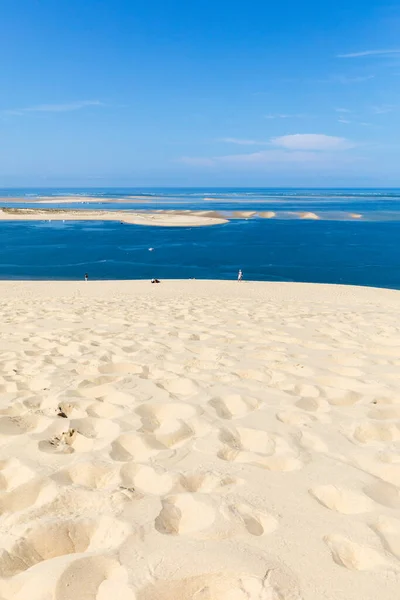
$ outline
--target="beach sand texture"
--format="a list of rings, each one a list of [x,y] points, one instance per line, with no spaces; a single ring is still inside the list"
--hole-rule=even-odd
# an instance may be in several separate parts
[[[5,600],[358,600],[393,600],[400,595],[400,292],[364,288],[300,284],[185,281],[164,281],[156,287],[147,282],[5,282],[1,282],[0,429],[0,599]]]

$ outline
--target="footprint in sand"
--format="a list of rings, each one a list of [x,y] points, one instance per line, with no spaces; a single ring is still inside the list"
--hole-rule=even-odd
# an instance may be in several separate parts
[[[387,507],[396,509],[400,509],[400,489],[392,484],[383,482],[378,482],[370,485],[365,488],[364,491],[371,499],[380,504]]]
[[[277,420],[288,425],[302,428],[311,424],[316,420],[314,416],[305,414],[306,413],[298,411],[291,409],[284,411],[279,411],[276,415]]]
[[[86,402],[63,401],[58,404],[56,411],[57,416],[64,418],[77,418],[75,419],[84,418],[88,415],[86,413],[85,406]]]
[[[242,485],[245,481],[231,476],[212,472],[202,472],[198,473],[194,472],[195,473],[185,473],[180,475],[180,485],[185,492],[197,492],[208,493],[226,490],[226,487]]]
[[[301,397],[302,399],[311,398],[315,399],[320,397],[320,391],[318,387],[314,385],[310,384],[296,384],[298,385],[293,385],[291,390],[287,390],[288,392]]]
[[[158,599],[173,600],[177,599],[182,600],[301,600],[300,594],[296,591],[283,592],[275,587],[270,580],[270,572],[263,578],[235,572],[218,573],[212,572],[180,579],[160,580],[144,587],[138,592],[137,600],[154,600]]]
[[[296,436],[298,439],[298,443],[301,449],[322,453],[326,453],[329,451],[328,447],[322,439],[318,436],[307,431],[302,431]]]
[[[175,448],[180,446],[195,435],[195,428],[198,424],[197,416],[198,412],[195,407],[188,404],[180,403],[170,403],[168,404],[144,404],[138,407],[136,411],[140,416],[142,421],[142,426],[141,431],[153,434],[155,440],[167,448]]]
[[[379,454],[377,459],[371,457],[367,455],[360,454],[352,460],[354,466],[378,478],[387,484],[391,484],[396,487],[400,487],[400,464],[392,464],[386,461],[386,462],[382,460],[383,456]]]
[[[145,494],[149,494],[161,496],[169,493],[177,481],[177,477],[175,477],[169,472],[161,468],[153,468],[152,466],[136,464],[132,462],[124,465],[120,471],[121,479],[124,487],[134,489]]]
[[[379,408],[375,408],[369,411],[368,417],[375,420],[396,420],[400,419],[400,406],[390,406],[392,407]]]
[[[51,422],[51,420],[44,416],[36,415],[25,415],[21,416],[8,416],[0,418],[0,435],[12,436],[34,432],[39,432],[44,430]]]
[[[108,419],[102,418],[87,417],[82,419],[75,419],[70,421],[70,427],[86,438],[99,439],[105,438],[108,439],[113,439],[118,435],[120,428],[118,424]]]
[[[337,362],[337,363],[346,367],[361,367],[365,365],[365,360],[359,356],[352,354],[341,353],[337,353],[332,355],[333,360]]]
[[[58,433],[49,439],[39,441],[38,448],[43,452],[54,454],[71,454],[75,452],[88,452],[93,449],[93,439],[86,437],[73,428],[64,429],[61,423],[60,428],[60,433]]]
[[[302,398],[296,402],[296,406],[302,410],[313,413],[328,412],[331,410],[330,406],[327,401],[320,398],[313,398],[307,397],[309,398]]]
[[[100,418],[111,419],[116,418],[124,414],[124,409],[117,405],[110,402],[98,400],[91,404],[87,408],[87,414],[90,416]]]
[[[3,549],[0,558],[0,577],[10,577],[28,569],[39,562],[46,561],[56,557],[85,552],[95,552],[106,551],[119,546],[130,533],[130,529],[128,524],[113,518],[103,516],[92,520],[75,520],[44,523],[30,529],[8,550]]]
[[[343,514],[358,514],[372,511],[375,507],[374,502],[369,498],[363,495],[353,491],[332,485],[321,485],[310,489],[309,492],[318,502],[327,508]]]
[[[242,523],[249,534],[255,536],[261,536],[272,532],[278,528],[278,521],[271,515],[260,512],[248,505],[243,503],[238,504],[230,505],[226,514],[229,520],[238,521]]]
[[[198,385],[192,380],[187,378],[180,377],[178,378],[172,379],[164,381],[158,384],[159,386],[167,391],[171,394],[175,396],[190,396],[194,395],[198,393],[199,389]]]
[[[187,493],[168,497],[162,500],[162,509],[155,522],[155,527],[160,533],[174,535],[181,535],[199,532],[208,529],[214,522],[216,515],[215,509],[208,496],[200,494],[191,494]]]
[[[34,507],[42,506],[51,502],[57,497],[58,489],[55,483],[44,477],[35,477],[30,480],[16,487],[7,493],[2,493],[0,500],[0,512],[3,516],[7,513],[13,513]]]
[[[133,459],[138,462],[146,462],[151,458],[162,452],[167,450],[167,448],[159,442],[152,436],[144,434],[132,433],[126,433],[119,436],[112,444],[110,455],[113,460],[125,462]]]
[[[41,600],[45,598],[54,598],[54,600],[73,600],[86,598],[92,600],[109,600],[112,596],[120,600],[137,600],[134,593],[127,583],[127,573],[116,559],[106,556],[93,556],[76,558],[72,555],[69,557],[65,557],[63,561],[54,561],[50,573],[47,567],[45,572],[41,564],[31,567],[30,571],[31,577],[26,577],[22,574],[18,579],[18,592],[21,598],[28,598],[32,600]],[[40,585],[37,585],[36,581],[40,581]]]
[[[140,375],[143,371],[143,367],[134,363],[115,363],[111,362],[99,368],[99,373],[107,375]]]
[[[400,427],[395,423],[375,423],[370,421],[366,421],[363,423],[359,424],[354,428],[352,436],[351,436],[356,443],[367,444],[373,444],[396,441],[400,439]]]
[[[236,429],[221,429],[219,435],[219,439],[222,445],[217,453],[218,458],[230,462],[245,463],[273,471],[290,471],[299,469],[303,466],[302,462],[297,458],[297,453],[284,438],[276,435],[271,435],[263,431],[249,428],[238,428]]]
[[[91,490],[113,488],[118,483],[119,479],[118,468],[113,464],[98,462],[80,462],[73,465],[65,470],[58,471],[51,477],[56,481],[64,485],[74,484]]]
[[[243,450],[262,454],[269,455],[273,453],[275,449],[275,443],[274,438],[264,431],[251,428],[238,427],[230,429],[226,428],[221,428],[219,437],[221,441],[234,451],[239,451]]]
[[[198,413],[196,407],[186,403],[168,402],[169,403],[149,404],[150,403],[143,404],[137,407],[136,412],[142,419],[142,430],[145,432],[154,432],[159,428],[161,424],[170,421],[175,422],[178,420],[183,420],[187,421],[194,417],[196,417]]]
[[[95,399],[100,398],[107,395],[112,394],[115,390],[112,384],[116,381],[114,377],[103,376],[90,380],[85,380],[80,383],[77,388],[77,393],[82,396]]]
[[[25,483],[34,478],[35,474],[30,468],[25,465],[19,460],[15,458],[11,458],[11,459],[0,461],[0,491],[9,491]]]
[[[352,406],[360,402],[362,395],[354,391],[350,391],[343,389],[327,386],[321,386],[321,392],[323,397],[325,397],[329,404],[333,406]]]
[[[351,570],[363,571],[366,570],[373,570],[385,565],[386,561],[383,556],[373,549],[363,545],[358,544],[341,535],[327,535],[324,539],[332,554],[332,558],[337,564]]]
[[[253,398],[242,396],[238,394],[232,394],[210,400],[209,403],[215,410],[218,416],[223,419],[233,419],[245,416],[257,409],[259,405],[259,401]]]
[[[378,534],[385,548],[400,561],[400,520],[387,516],[381,516],[376,523],[371,528]]]

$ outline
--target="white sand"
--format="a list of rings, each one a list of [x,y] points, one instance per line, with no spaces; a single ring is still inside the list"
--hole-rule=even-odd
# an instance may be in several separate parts
[[[157,213],[143,212],[96,210],[68,210],[64,209],[57,211],[57,209],[27,209],[0,209],[0,221],[38,221],[80,221],[84,220],[113,221],[117,221],[129,224],[170,227],[192,227],[217,225],[226,223],[227,219],[205,216],[190,212],[183,214],[179,214],[165,211]]]
[[[318,220],[321,218],[315,213],[311,212],[303,212],[301,213],[297,213],[299,217],[299,218],[303,219]]]
[[[1,282],[0,429],[0,599],[11,600],[396,600],[400,590],[400,292],[340,286],[189,281],[185,282],[87,282],[64,283]]]

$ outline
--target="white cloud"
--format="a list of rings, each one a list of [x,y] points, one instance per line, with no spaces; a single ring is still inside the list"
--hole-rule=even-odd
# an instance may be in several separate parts
[[[318,160],[321,155],[319,153],[299,151],[290,152],[278,149],[270,149],[251,153],[216,156],[211,158],[197,157],[183,157],[179,161],[189,165],[198,166],[212,167],[224,165],[227,166],[260,166],[269,164],[273,165],[286,164],[303,164],[311,161]]]
[[[368,50],[357,52],[342,54],[337,55],[338,58],[356,58],[370,56],[389,56],[393,55],[400,54],[400,49],[384,49],[380,50]]]
[[[217,169],[224,168],[236,170],[237,169],[270,171],[282,169],[286,169],[290,167],[298,171],[319,169],[333,171],[339,166],[344,167],[360,162],[360,158],[346,153],[329,152],[299,151],[291,151],[280,149],[272,149],[255,152],[209,157],[182,157],[179,162],[193,167]]]
[[[264,116],[265,119],[279,119],[298,118],[303,118],[307,115],[299,114],[269,114]]]
[[[221,138],[216,141],[227,143],[229,143],[241,145],[264,145],[268,144],[268,142],[245,139],[232,138],[228,137],[226,138]]]
[[[272,138],[267,141],[260,141],[248,139],[228,138],[222,138],[216,141],[248,146],[252,145],[277,146],[290,150],[298,150],[302,151],[307,150],[343,150],[355,146],[344,138],[340,137],[330,136],[322,134],[293,134]],[[345,123],[351,122],[341,118],[339,121]]]
[[[332,150],[344,150],[353,147],[354,145],[346,139],[342,137],[331,136],[322,134],[295,134],[291,135],[287,135],[274,138],[271,139],[271,143],[276,146],[279,146],[289,150],[305,150],[309,151]]]
[[[397,107],[394,105],[387,105],[385,104],[383,105],[372,107],[372,112],[375,114],[386,114],[391,112]]]
[[[352,121],[342,118],[338,119],[338,122],[344,124],[350,124],[351,122]]]
[[[370,75],[360,76],[350,76],[340,75],[334,76],[332,77],[332,81],[337,82],[343,84],[360,83],[371,80],[376,76],[371,74]]]
[[[3,114],[14,115],[22,115],[27,113],[38,112],[50,113],[55,112],[65,112],[74,111],[93,106],[104,106],[104,104],[97,100],[88,100],[86,101],[77,101],[68,103],[60,104],[45,104],[28,107],[17,109],[7,109],[3,111],[2,110]]]
[[[215,159],[211,158],[203,157],[187,157],[185,156],[181,158],[180,157],[179,161],[185,164],[195,166],[200,166],[211,167],[215,165],[216,164]]]
[[[318,159],[318,154],[311,152],[299,152],[301,151],[288,152],[281,150],[265,150],[248,154],[231,155],[218,157],[218,162],[233,164],[263,164],[270,163],[274,164],[279,163],[307,163],[311,160]]]
[[[347,162],[355,159],[347,154],[341,155],[340,150],[345,150],[355,146],[350,141],[343,137],[338,137],[321,134],[293,134],[272,138],[267,142],[257,142],[250,140],[238,140],[234,138],[225,138],[221,140],[245,145],[256,144],[264,144],[271,147],[254,152],[207,157],[181,157],[180,162],[193,166],[212,168],[223,166],[234,167],[238,166],[260,167],[285,165],[289,164],[310,166],[314,165],[327,166],[338,162],[337,157],[343,156],[343,160]],[[343,119],[342,122],[349,122]]]

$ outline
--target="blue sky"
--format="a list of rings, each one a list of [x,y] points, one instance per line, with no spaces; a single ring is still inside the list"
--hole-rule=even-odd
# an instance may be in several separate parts
[[[146,0],[2,0],[0,12],[0,186],[346,186],[400,186],[399,152],[400,146],[400,4],[384,4],[369,0],[339,0],[334,3],[283,0],[279,3],[255,0],[249,2]]]

